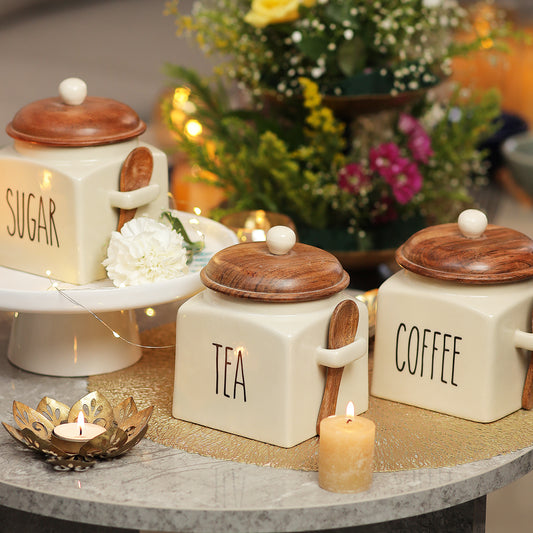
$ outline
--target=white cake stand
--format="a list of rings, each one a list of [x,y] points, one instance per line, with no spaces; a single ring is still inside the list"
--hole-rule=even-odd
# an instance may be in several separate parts
[[[0,310],[15,311],[8,349],[8,358],[15,365],[25,370],[41,374],[56,376],[85,376],[115,371],[131,365],[141,357],[141,350],[135,309],[184,300],[203,288],[198,274],[215,252],[238,242],[236,235],[226,227],[206,218],[180,212],[180,219],[193,240],[194,230],[199,232],[205,237],[205,249],[195,256],[187,274],[179,278],[145,285],[117,288],[107,279],[80,286],[55,281],[48,278],[0,267]]]

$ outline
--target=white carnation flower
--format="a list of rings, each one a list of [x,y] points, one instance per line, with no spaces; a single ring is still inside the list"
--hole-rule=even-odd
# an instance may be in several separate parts
[[[107,257],[103,262],[109,277],[117,287],[146,284],[161,280],[167,280],[182,276],[188,272],[186,250],[183,244],[183,237],[168,226],[148,217],[139,217],[131,220],[122,227],[121,232],[113,232],[110,241],[107,252]]]

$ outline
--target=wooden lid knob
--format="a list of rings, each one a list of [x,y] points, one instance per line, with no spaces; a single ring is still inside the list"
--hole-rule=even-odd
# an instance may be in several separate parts
[[[292,249],[296,242],[296,234],[292,229],[286,226],[274,226],[267,232],[266,239],[267,246],[270,252],[275,255],[285,255]]]
[[[474,209],[466,209],[458,216],[458,227],[463,236],[470,238],[480,238],[483,234],[487,227],[488,223],[486,215],[481,211]]]
[[[67,78],[61,82],[58,89],[62,102],[68,105],[79,105],[83,103],[87,95],[87,86],[85,82],[78,78]]]

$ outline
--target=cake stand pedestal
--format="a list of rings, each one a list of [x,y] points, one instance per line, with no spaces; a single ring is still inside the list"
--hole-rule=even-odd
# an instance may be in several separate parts
[[[177,308],[183,301],[202,289],[199,272],[217,251],[238,242],[236,235],[226,227],[209,219],[180,212],[180,218],[190,236],[196,230],[205,240],[205,249],[200,253],[195,255],[187,274],[179,278],[138,286],[115,288],[109,278],[81,286],[58,282],[48,278],[0,267],[0,310],[15,311],[8,348],[8,358],[15,366],[31,372],[48,375],[77,377],[112,372],[134,364],[141,356],[141,350],[135,309],[149,308],[174,301]]]
[[[131,365],[138,361],[142,355],[136,317],[134,310],[123,310],[111,312],[99,313],[97,319],[89,313],[15,313],[12,326],[7,355],[9,360],[17,367],[34,373],[57,376],[83,376],[116,371]]]

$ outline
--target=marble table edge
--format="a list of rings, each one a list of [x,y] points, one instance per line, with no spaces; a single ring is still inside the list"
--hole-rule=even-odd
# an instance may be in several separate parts
[[[258,533],[302,531],[316,531],[327,528],[337,528],[369,524],[404,518],[449,508],[485,495],[514,481],[531,470],[533,465],[533,448],[527,448],[517,452],[467,465],[460,465],[465,469],[480,469],[477,474],[458,480],[452,476],[449,481],[423,490],[416,489],[393,495],[385,494],[380,497],[375,494],[393,473],[375,474],[374,485],[369,492],[356,495],[338,495],[338,502],[312,506],[301,505],[279,506],[275,508],[176,508],[169,505],[152,506],[81,499],[36,491],[4,482],[0,483],[0,498],[4,506],[59,519],[79,521],[79,516],[84,516],[83,522],[89,524],[160,531],[204,531],[236,533],[251,531]],[[495,468],[486,469],[485,464],[495,460],[501,460],[501,464]],[[439,471],[443,469],[422,469],[421,475],[426,475],[428,470]],[[307,477],[312,482],[315,473],[307,473]]]

